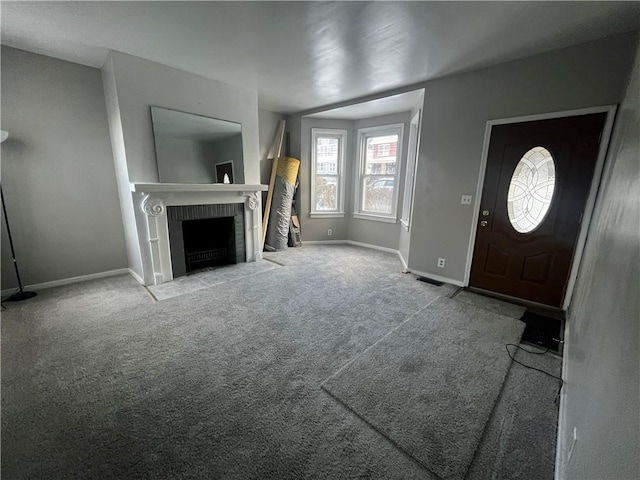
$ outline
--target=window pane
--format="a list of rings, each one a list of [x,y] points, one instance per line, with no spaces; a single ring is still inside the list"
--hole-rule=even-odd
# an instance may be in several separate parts
[[[555,188],[555,167],[553,158],[550,152],[543,147],[538,146],[527,151],[517,165],[511,179],[507,200],[508,217],[515,230],[520,233],[528,233],[536,229],[545,218],[552,201]]]
[[[338,165],[339,155],[339,139],[334,137],[317,137],[316,142],[316,174],[336,174]]]
[[[315,199],[316,203],[315,207],[315,211],[338,211],[338,195],[337,191],[338,185],[338,176],[317,176],[315,183]]]
[[[394,183],[394,177],[374,176],[365,176],[363,183],[363,211],[384,214],[392,214]]]
[[[382,174],[395,175],[396,168],[398,137],[397,133],[392,135],[376,136],[366,137],[365,174]]]

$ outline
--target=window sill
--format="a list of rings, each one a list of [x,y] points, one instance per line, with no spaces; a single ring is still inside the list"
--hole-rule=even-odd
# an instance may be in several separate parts
[[[309,214],[310,218],[342,218],[345,216],[344,212],[312,212]]]
[[[354,213],[353,218],[387,223],[391,223],[396,224],[397,222],[397,217],[390,217],[371,214],[359,213]]]

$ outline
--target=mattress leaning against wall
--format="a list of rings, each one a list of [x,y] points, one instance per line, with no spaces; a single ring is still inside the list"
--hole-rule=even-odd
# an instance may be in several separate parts
[[[291,215],[291,208],[300,164],[300,160],[289,157],[279,157],[278,162],[271,209],[269,215],[265,245],[265,250],[270,251],[281,250],[287,248]]]

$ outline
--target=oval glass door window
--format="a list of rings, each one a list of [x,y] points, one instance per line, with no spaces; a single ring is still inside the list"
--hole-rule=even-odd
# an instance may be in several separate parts
[[[555,162],[550,152],[543,147],[537,146],[526,152],[516,166],[510,182],[507,198],[507,207],[509,220],[516,231],[520,233],[528,233],[533,231],[541,224],[549,210],[554,195],[555,183]]]

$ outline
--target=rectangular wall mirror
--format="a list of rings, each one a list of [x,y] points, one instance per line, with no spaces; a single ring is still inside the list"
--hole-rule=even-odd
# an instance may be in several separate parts
[[[233,122],[152,106],[151,113],[159,179],[160,183],[222,183],[226,172],[230,183],[244,183],[244,168],[241,124]]]

